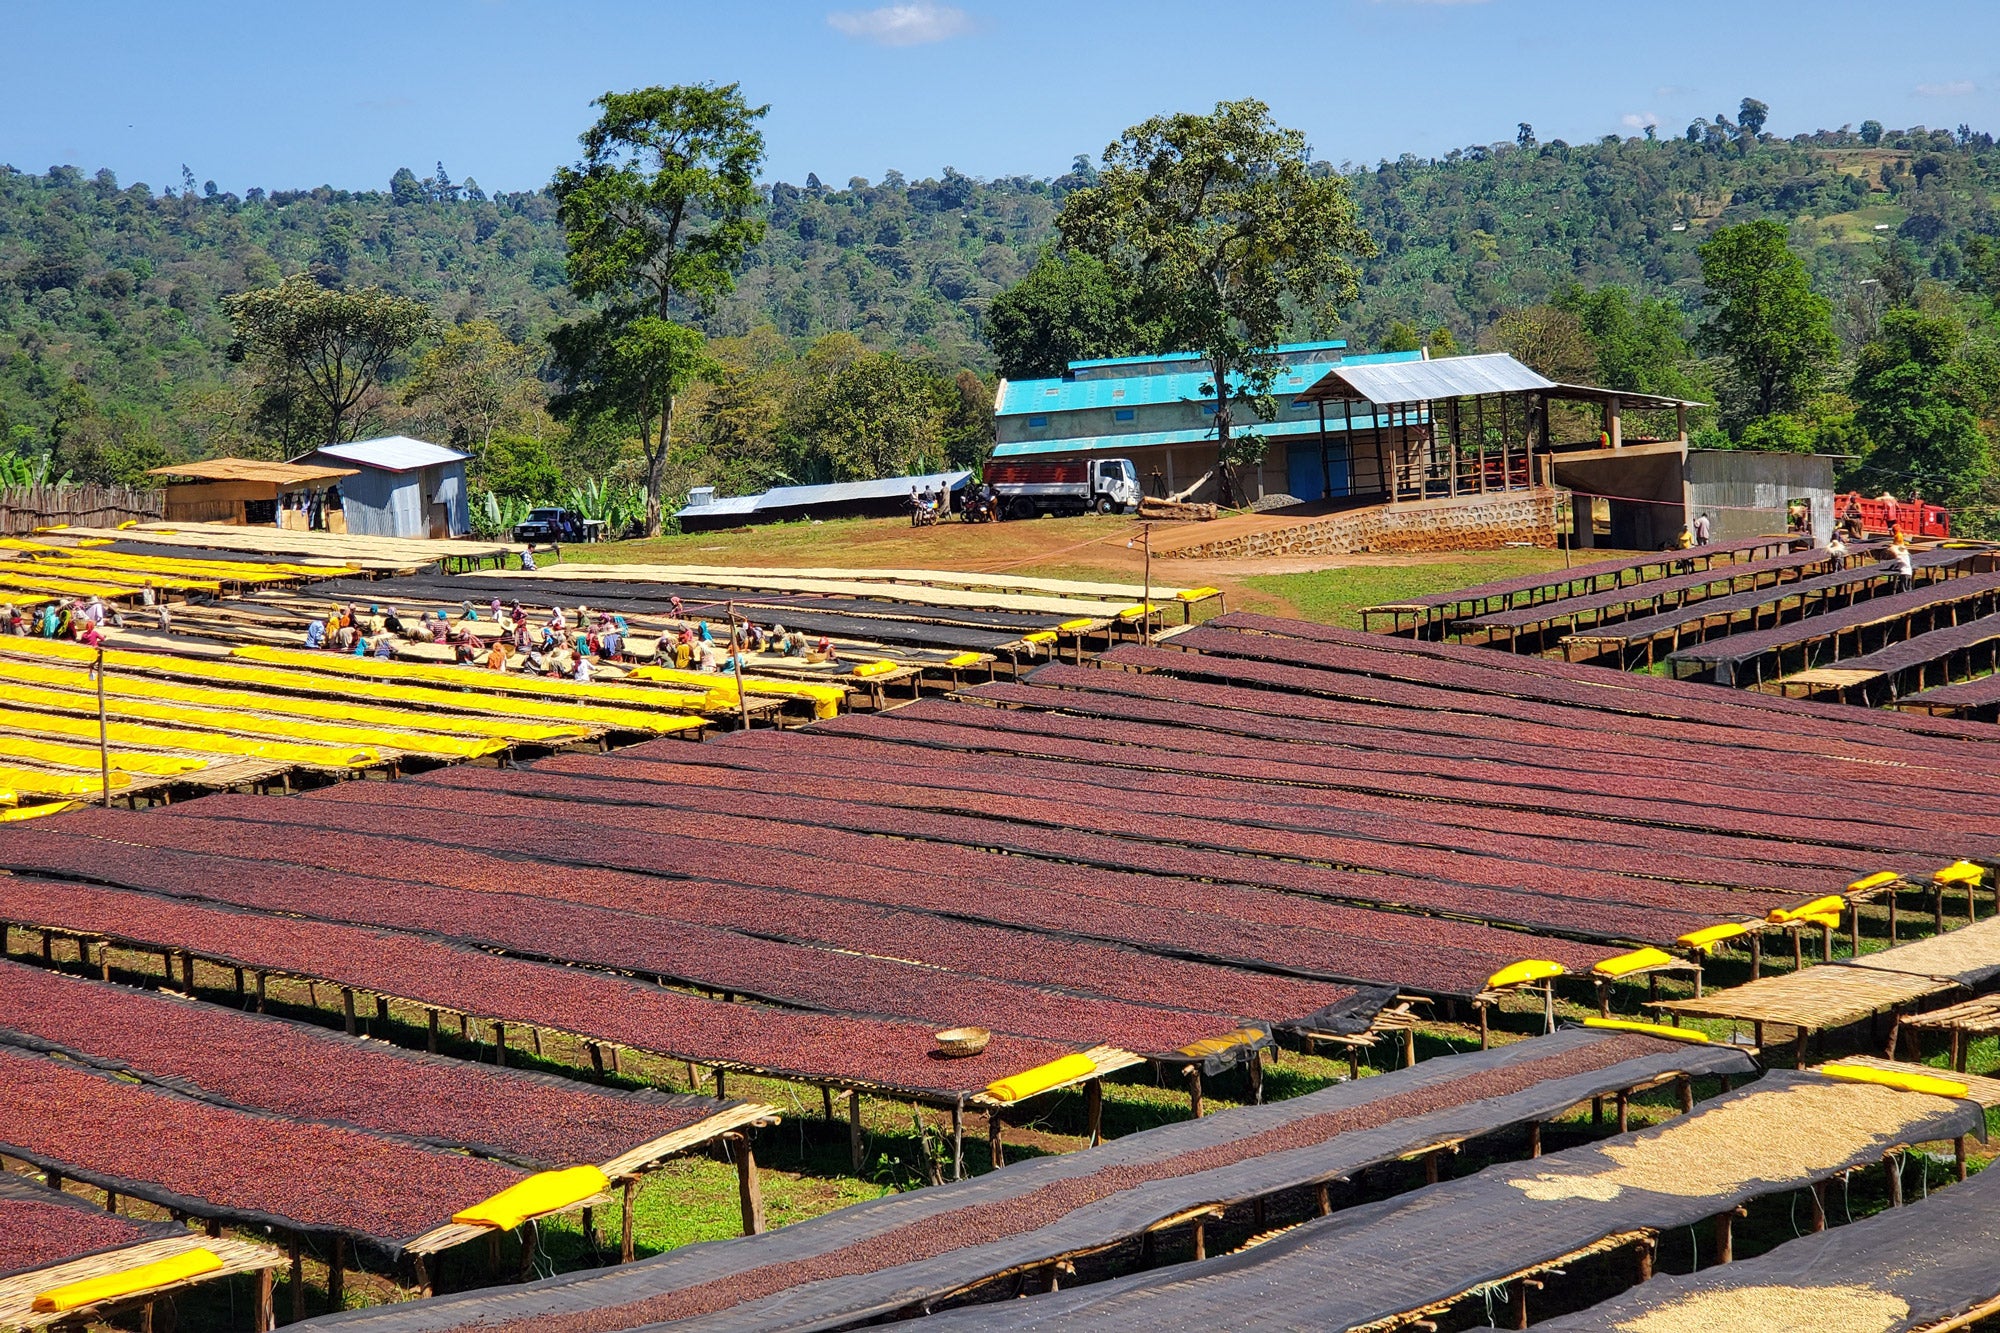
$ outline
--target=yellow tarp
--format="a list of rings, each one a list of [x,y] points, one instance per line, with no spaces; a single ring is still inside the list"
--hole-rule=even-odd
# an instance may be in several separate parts
[[[260,645],[241,645],[232,650],[233,657],[311,671],[384,680],[404,680],[488,692],[519,693],[570,699],[585,703],[611,703],[667,711],[698,711],[706,705],[706,696],[612,683],[587,683],[497,672],[481,668],[401,662]]]
[[[1604,960],[1594,965],[1593,972],[1609,977],[1619,977],[1643,970],[1672,964],[1676,961],[1672,956],[1656,948],[1643,948],[1635,951]]]
[[[997,1101],[1012,1103],[1046,1090],[1093,1074],[1097,1067],[1089,1057],[1081,1054],[1069,1054],[1040,1066],[990,1083],[985,1090],[988,1096]]]
[[[1897,872],[1880,870],[1850,883],[1846,888],[1849,893],[1868,891],[1896,881],[1901,877]]]
[[[897,670],[899,664],[888,660],[875,660],[857,666],[851,671],[854,676],[866,678],[886,674]]]
[[[1979,883],[1985,872],[1981,866],[1965,860],[1959,860],[1936,871],[1933,875],[1933,882],[1938,884]]]
[[[463,1225],[487,1226],[499,1230],[512,1230],[527,1220],[574,1205],[607,1189],[610,1182],[604,1172],[594,1166],[579,1166],[560,1170],[538,1173],[473,1206],[454,1213],[452,1220]]]
[[[65,799],[31,806],[22,806],[0,810],[0,823],[17,822],[56,814],[68,809],[74,802]]]
[[[1696,1031],[1640,1021],[1587,1017],[1584,1021],[1585,1027],[1592,1028],[1634,1032],[1668,1039],[1694,1043],[1708,1043],[1710,1039],[1706,1035]]]
[[[113,744],[143,746],[212,755],[228,755],[331,768],[362,768],[381,763],[379,754],[363,746],[327,746],[287,743],[219,733],[112,721],[107,728],[107,738]],[[0,729],[32,735],[39,734],[98,740],[98,722],[94,716],[86,718],[0,707]]]
[[[93,596],[112,599],[138,596],[139,589],[109,581],[47,576],[34,571],[24,565],[10,564],[0,567],[0,578],[10,587],[73,598],[87,598]]]
[[[1553,961],[1529,959],[1508,966],[1490,976],[1486,984],[1488,989],[1497,989],[1539,981],[1565,975],[1568,969]]]
[[[0,786],[18,793],[55,797],[84,797],[102,794],[103,786],[102,775],[73,772],[52,772],[9,765],[0,765]],[[132,783],[130,775],[115,768],[110,773],[111,788],[114,792]]]
[[[107,717],[173,724],[255,737],[268,736],[281,741],[296,739],[329,746],[366,745],[460,759],[483,757],[507,748],[504,740],[493,738],[466,738],[343,723],[327,723],[196,704],[110,696],[106,701]],[[95,695],[10,681],[4,690],[7,702],[89,718],[94,726],[97,710]]]
[[[249,582],[338,577],[344,572],[359,569],[359,565],[309,565],[281,562],[205,559],[193,556],[167,557],[96,550],[97,542],[84,546],[68,546],[17,539],[0,539],[0,549],[19,551],[54,559],[70,559],[91,567],[114,568],[148,572],[154,570],[236,582]]]
[[[200,681],[339,695],[505,719],[483,734],[514,735],[519,728],[514,719],[534,718],[557,724],[557,735],[521,739],[559,739],[568,728],[604,727],[666,734],[702,725],[700,717],[534,699],[528,697],[395,684],[223,660],[106,648],[105,665],[115,671],[145,671]],[[96,652],[75,642],[0,635],[0,653],[89,664]]]
[[[149,582],[157,588],[175,591],[197,591],[219,593],[222,585],[215,579],[176,574],[154,574],[114,567],[102,567],[82,561],[52,558],[17,559],[0,561],[0,577],[9,577],[15,570],[35,576],[74,579],[114,585],[136,591]]]
[[[125,677],[109,667],[104,672],[104,693],[113,699],[148,699],[212,709],[233,709],[311,719],[325,723],[353,723],[362,727],[391,727],[424,733],[437,741],[450,737],[455,747],[464,747],[464,757],[489,754],[506,746],[506,738],[493,734],[507,726],[410,709],[390,709],[326,699],[299,699],[293,695],[224,689],[210,685],[182,685],[140,677]],[[91,691],[95,684],[77,667],[57,667],[0,656],[0,681],[14,681],[72,691]],[[516,739],[575,739],[585,734],[581,727],[546,727],[532,723],[515,723]],[[437,751],[384,740],[381,745],[402,745],[402,749],[426,749],[426,753],[460,753],[460,749]],[[485,733],[479,740],[455,736],[462,731]],[[351,741],[367,741],[360,733],[349,733]]]
[[[1679,937],[1676,942],[1684,946],[1710,952],[1719,944],[1726,940],[1738,937],[1749,932],[1752,928],[1745,923],[1729,922],[1699,929]]]
[[[1816,1072],[1835,1078],[1878,1085],[1950,1098],[1964,1098],[1970,1093],[1966,1084],[1926,1074],[1884,1070],[1868,1066],[1847,1064],[1835,1062],[1817,1067]]]
[[[0,757],[27,760],[58,767],[99,771],[101,763],[99,750],[94,744],[85,746],[0,734]],[[113,749],[108,753],[112,770],[150,776],[175,776],[202,770],[209,761],[193,756],[156,754]]]
[[[32,1310],[37,1313],[58,1313],[85,1307],[218,1271],[224,1267],[222,1260],[207,1248],[197,1248],[176,1256],[37,1293],[32,1300]]]
[[[746,673],[743,679],[743,692],[751,696],[801,698],[813,702],[815,717],[833,717],[848,693],[844,686],[772,679]],[[635,668],[629,673],[629,679],[678,685],[726,695],[727,703],[733,707],[736,699],[736,680],[733,673],[707,673],[670,667],[649,665]]]
[[[1784,924],[1805,920],[1816,920],[1829,915],[1833,916],[1837,924],[1838,917],[1846,905],[1846,899],[1838,895],[1828,895],[1790,909],[1772,909],[1766,918],[1772,923]]]

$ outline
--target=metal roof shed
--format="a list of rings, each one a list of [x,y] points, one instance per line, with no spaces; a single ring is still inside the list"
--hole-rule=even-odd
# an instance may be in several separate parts
[[[964,486],[974,474],[964,470],[819,485],[780,487],[755,496],[716,498],[701,493],[709,488],[698,488],[690,494],[690,503],[675,515],[685,531],[699,531],[754,523],[809,518],[892,516],[909,513],[909,496],[914,492],[953,492]]]
[[[358,474],[342,485],[341,495],[348,533],[407,538],[448,538],[469,533],[469,510],[464,466],[469,454],[402,435],[369,440],[327,444],[295,462],[355,467]]]
[[[302,465],[228,457],[150,469],[148,475],[163,478],[163,519],[172,522],[217,522],[240,525],[269,524],[298,528],[313,527],[325,514],[320,493],[357,473],[353,467]]]

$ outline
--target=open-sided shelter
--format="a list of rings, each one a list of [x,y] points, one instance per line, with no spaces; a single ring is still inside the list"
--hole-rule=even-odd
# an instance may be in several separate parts
[[[356,475],[356,468],[326,463],[310,465],[228,457],[150,469],[147,475],[165,478],[163,516],[167,522],[204,522],[342,531],[339,484]]]

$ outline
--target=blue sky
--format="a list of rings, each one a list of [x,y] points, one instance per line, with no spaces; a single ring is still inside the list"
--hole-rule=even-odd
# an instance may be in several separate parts
[[[1146,115],[1255,94],[1332,161],[1366,161],[1512,137],[1517,121],[1531,121],[1542,138],[1582,139],[1658,121],[1667,134],[1755,95],[1772,106],[1769,130],[1783,134],[1877,117],[1889,125],[2000,127],[2000,1],[1684,0],[1670,4],[1599,0],[1211,0],[1203,5],[1169,0],[923,0],[688,4],[673,0],[346,0],[342,3],[52,0],[0,0],[0,30],[10,51],[0,83],[0,161],[35,172],[57,163],[112,168],[123,182],[178,183],[181,164],[224,187],[382,187],[398,165],[427,176],[436,162],[491,189],[536,188],[573,155],[597,94],[652,83],[739,80],[751,98],[769,103],[767,178],[801,182],[810,170],[831,185],[897,168],[913,179],[952,166],[971,175],[1056,174]]]

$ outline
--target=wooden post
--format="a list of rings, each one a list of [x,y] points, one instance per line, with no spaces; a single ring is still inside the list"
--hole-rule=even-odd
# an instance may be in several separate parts
[[[256,1012],[261,1013],[265,1012],[267,983],[267,974],[259,970],[256,974]]]
[[[823,1101],[823,1119],[830,1125],[834,1119],[834,1114],[832,1098],[832,1091],[830,1085],[821,1085]]]
[[[1861,952],[1860,947],[1860,905],[1858,902],[1851,905],[1849,913],[1850,947],[1850,958],[1858,958]]]
[[[1761,931],[1751,931],[1749,942],[1751,957],[1751,980],[1761,979]]]
[[[1903,1206],[1903,1190],[1901,1172],[1901,1164],[1897,1154],[1892,1153],[1885,1156],[1883,1161],[1890,1207],[1899,1208]]]
[[[1202,1070],[1200,1065],[1188,1065],[1191,1110],[1193,1118],[1201,1118],[1203,1114]]]
[[[424,1255],[420,1253],[412,1253],[411,1259],[414,1284],[419,1297],[427,1299],[435,1294],[433,1284]]]
[[[765,1231],[765,1219],[761,1188],[752,1146],[747,1134],[733,1134],[725,1136],[736,1156],[743,1235],[754,1235]]]
[[[1261,1053],[1253,1050],[1250,1054],[1247,1070],[1251,1091],[1251,1104],[1263,1104],[1263,1070]]]
[[[1524,1330],[1529,1327],[1527,1304],[1527,1280],[1525,1277],[1514,1282],[1510,1297],[1511,1327],[1517,1330]]]
[[[347,1035],[354,1037],[357,1033],[356,1013],[353,989],[343,986],[341,991],[344,1019],[344,1027]]]
[[[1967,1177],[1967,1144],[1965,1135],[1958,1135],[1954,1142],[1955,1164],[1955,1175],[1958,1182],[1964,1182]]]
[[[1326,1216],[1331,1214],[1330,1193],[1329,1185],[1325,1182],[1321,1182],[1316,1187],[1316,1204],[1318,1216]]]
[[[1898,924],[1898,892],[1894,886],[1887,895],[1888,933],[1889,944],[1893,945],[1897,942]]]
[[[1426,1185],[1438,1184],[1440,1177],[1440,1163],[1441,1153],[1436,1149],[1425,1154],[1424,1160],[1425,1176]]]
[[[1193,1251],[1192,1258],[1197,1261],[1205,1259],[1205,1223],[1197,1220],[1192,1227],[1192,1241]]]
[[[1477,1010],[1480,1042],[1480,1050],[1488,1050],[1489,1038],[1488,1006],[1483,1000],[1474,1003]]]
[[[733,601],[728,601],[726,607],[730,626],[731,656],[734,668],[735,680],[739,695],[740,726],[746,731],[750,728],[750,717],[743,683],[742,660],[743,647],[738,640],[738,620]]]
[[[1713,1220],[1715,1248],[1716,1252],[1714,1260],[1715,1264],[1726,1264],[1733,1261],[1733,1221],[1743,1211],[1739,1208],[1733,1208],[1717,1215]]]
[[[633,1217],[637,1177],[627,1176],[622,1181],[621,1238],[621,1262],[630,1263],[634,1257],[634,1247],[633,1243],[634,1221]]]
[[[1629,1093],[1621,1089],[1616,1095],[1617,1132],[1623,1134],[1629,1132]]]
[[[953,1168],[953,1180],[962,1180],[964,1176],[964,1094],[960,1093],[952,1108]]]
[[[1653,1277],[1656,1242],[1649,1236],[1640,1239],[1635,1243],[1636,1278],[1638,1282],[1647,1282]]]
[[[496,1066],[505,1066],[506,1043],[505,1038],[505,1027],[503,1023],[497,1021],[492,1024]]]
[[[1827,1222],[1825,1202],[1826,1190],[1826,1181],[1813,1182],[1808,1192],[1812,1204],[1808,1230],[1815,1233],[1825,1231]]]
[[[100,644],[96,650],[92,675],[95,679],[102,790],[102,806],[111,809],[112,801],[108,752],[108,731],[106,718],[104,650]]]
[[[300,1239],[295,1235],[290,1239],[289,1250],[290,1268],[289,1275],[291,1314],[291,1322],[298,1322],[304,1319],[305,1313],[303,1252]]]
[[[1088,1138],[1086,1146],[1098,1146],[1102,1141],[1102,1078],[1093,1078],[1085,1084]],[[1261,1097],[1261,1080],[1259,1080],[1260,1101]]]
[[[254,1321],[255,1333],[268,1333],[276,1327],[274,1295],[275,1273],[270,1266],[258,1269]]]
[[[539,1224],[531,1219],[523,1223],[521,1229],[521,1253],[517,1279],[526,1283],[533,1275],[539,1237]]]
[[[860,1100],[858,1091],[851,1090],[848,1095],[850,1154],[852,1172],[858,1176],[862,1167],[862,1134]],[[996,1131],[994,1137],[996,1145],[998,1141]],[[994,1155],[998,1157],[997,1146]]]
[[[1404,1068],[1410,1068],[1416,1064],[1416,1043],[1414,1026],[1409,1026],[1404,1028]]]
[[[1151,625],[1150,538],[1150,523],[1142,523],[1142,536],[1144,548],[1144,575],[1141,624],[1142,628],[1142,643],[1147,645],[1151,643]]]
[[[1529,1125],[1529,1155],[1531,1159],[1539,1158],[1542,1154],[1542,1127],[1540,1121],[1531,1121]]]
[[[1804,961],[1803,948],[1803,927],[1794,924],[1790,930],[1791,939],[1794,957],[1794,971],[1803,970]]]
[[[427,1011],[427,1051],[436,1055],[438,1048],[439,1022],[439,1013],[435,1008],[431,1008]],[[593,1056],[597,1052],[593,1044]]]
[[[347,1238],[343,1235],[335,1237],[328,1265],[327,1292],[327,1307],[330,1313],[344,1309],[344,1270],[346,1263]]]
[[[1675,1080],[1677,1095],[1680,1109],[1684,1114],[1693,1111],[1694,1100],[1691,1077],[1687,1075],[1678,1075]]]

